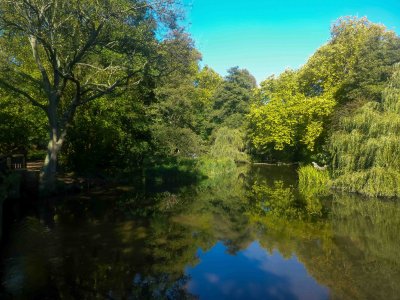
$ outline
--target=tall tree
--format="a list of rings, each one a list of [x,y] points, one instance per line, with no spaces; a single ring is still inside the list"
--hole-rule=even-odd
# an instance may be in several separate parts
[[[299,159],[302,154],[315,151],[316,143],[324,130],[324,122],[333,110],[335,103],[331,95],[327,95],[308,97],[301,92],[301,88],[299,82],[299,71],[286,70],[278,77],[272,76],[263,82],[256,94],[257,104],[252,107],[248,116],[249,123],[248,132],[248,137],[252,145],[258,153],[264,155],[268,160],[281,159]]]
[[[368,100],[379,101],[386,82],[392,73],[392,65],[400,61],[400,39],[393,31],[389,31],[383,25],[372,23],[367,18],[345,17],[336,20],[331,29],[331,40],[317,51],[300,71],[303,90],[306,95],[320,95],[327,92],[331,92],[338,103],[346,103],[361,98]]]
[[[233,128],[238,128],[243,125],[244,117],[249,111],[253,94],[253,90],[256,86],[256,79],[245,69],[239,69],[239,67],[234,67],[229,70],[224,82],[220,87],[215,96],[213,120],[218,127],[221,124]]]
[[[163,25],[162,29],[172,29],[176,28],[177,14],[173,0],[164,1],[130,0],[73,0],[69,1],[57,0],[5,0],[0,2],[0,87],[12,93],[34,106],[43,110],[47,114],[49,135],[48,151],[42,176],[43,187],[53,189],[58,155],[67,133],[78,107],[114,92],[122,92],[127,85],[139,83],[143,78],[142,74],[158,44],[156,33],[159,24]]]
[[[75,171],[86,172],[120,170],[131,170],[141,168],[145,160],[149,160],[157,153],[162,153],[162,146],[159,142],[161,137],[165,136],[174,153],[177,147],[169,143],[175,140],[173,136],[178,136],[180,141],[180,133],[171,136],[172,127],[165,131],[165,124],[172,124],[174,129],[177,125],[186,126],[194,111],[184,104],[191,100],[191,88],[187,86],[186,74],[196,73],[193,62],[197,65],[198,54],[190,37],[185,32],[175,31],[160,43],[154,57],[145,67],[143,80],[137,85],[130,85],[123,95],[118,95],[111,101],[109,96],[89,104],[85,110],[78,110],[73,125],[70,129],[62,151],[61,162],[63,166],[71,168]],[[152,126],[159,123],[161,126]],[[190,133],[189,130],[182,133]],[[191,84],[193,88],[193,78]]]
[[[335,180],[334,184],[336,188],[365,194],[373,196],[400,197],[400,136],[399,132],[400,124],[400,65],[396,65],[394,74],[388,82],[383,94],[381,103],[369,102],[359,108],[350,116],[341,118],[339,125],[339,130],[335,131],[330,140],[329,149],[332,156],[332,174]]]

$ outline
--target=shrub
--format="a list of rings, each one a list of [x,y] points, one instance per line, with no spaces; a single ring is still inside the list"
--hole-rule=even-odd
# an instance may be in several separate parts
[[[310,194],[319,194],[324,193],[330,188],[331,184],[329,173],[327,170],[318,170],[312,166],[308,165],[306,166],[302,166],[298,169],[299,183],[299,189],[301,193]]]
[[[197,167],[198,171],[206,176],[210,178],[212,178],[219,175],[226,174],[236,171],[236,165],[233,159],[226,157],[216,158],[208,156],[203,156],[198,160]]]

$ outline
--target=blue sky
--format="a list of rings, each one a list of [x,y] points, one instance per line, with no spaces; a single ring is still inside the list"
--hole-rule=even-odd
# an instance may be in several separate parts
[[[228,68],[235,66],[248,69],[256,78],[258,82],[273,74],[278,74],[287,68],[297,68],[305,63],[317,48],[329,40],[331,24],[339,17],[350,15],[362,17],[367,16],[371,21],[384,24],[390,29],[400,33],[400,0],[358,0],[354,1],[348,0],[305,0],[256,1],[252,0],[237,1],[221,0],[184,0],[187,12],[188,28],[203,56],[203,65],[208,65],[224,76]]]
[[[258,242],[253,242],[245,249],[233,254],[229,254],[227,247],[221,242],[217,242],[208,252],[198,251],[199,263],[195,266],[186,268],[186,275],[189,275],[190,280],[187,287],[190,292],[202,299],[295,299],[303,300],[324,299],[329,299],[329,289],[316,281],[308,272],[304,265],[294,256],[284,258],[277,250],[270,253],[261,247]]]

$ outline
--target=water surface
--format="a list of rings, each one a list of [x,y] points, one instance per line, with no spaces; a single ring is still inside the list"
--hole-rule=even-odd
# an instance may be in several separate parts
[[[188,185],[186,180],[159,178],[137,187],[133,186],[94,190],[86,194],[61,198],[40,207],[36,212],[15,223],[10,239],[2,251],[2,297],[8,299],[253,299],[397,299],[400,294],[400,240],[397,235],[400,225],[400,206],[397,202],[363,198],[354,195],[323,193],[310,190],[298,191],[295,170],[288,167],[242,166],[234,173],[207,179]]]

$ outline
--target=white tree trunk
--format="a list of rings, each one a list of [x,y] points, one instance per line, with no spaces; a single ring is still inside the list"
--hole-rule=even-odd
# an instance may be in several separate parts
[[[56,186],[56,181],[58,156],[62,146],[64,138],[58,138],[57,131],[58,130],[54,129],[50,133],[50,140],[48,144],[47,152],[42,171],[40,175],[40,191],[46,193],[50,193],[54,191]]]

